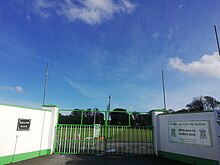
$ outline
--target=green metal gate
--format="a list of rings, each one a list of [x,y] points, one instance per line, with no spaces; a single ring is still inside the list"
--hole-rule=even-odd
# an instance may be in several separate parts
[[[103,121],[105,123],[89,125],[83,124],[83,112],[82,110],[80,124],[58,124],[56,130],[56,134],[55,149],[54,153],[59,154],[153,154],[153,141],[152,126],[148,125],[142,126],[132,125],[130,118],[131,118],[130,112],[125,112],[128,113],[129,119],[128,125],[111,125],[107,119]],[[109,116],[109,112],[103,111],[105,115],[105,119]]]

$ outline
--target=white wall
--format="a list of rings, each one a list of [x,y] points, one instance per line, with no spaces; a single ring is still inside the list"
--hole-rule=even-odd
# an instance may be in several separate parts
[[[52,111],[50,122],[50,131],[48,139],[48,146],[50,147],[51,151],[50,153],[52,154],[54,150],[54,143],[56,135],[56,127],[58,120],[59,113],[57,112],[59,111],[58,107],[54,106],[56,107],[52,106],[54,107],[50,107],[46,106],[48,107],[43,107],[44,110],[48,110]]]
[[[158,146],[158,150],[161,151],[178,154],[191,156],[193,157],[197,157],[205,159],[214,160],[218,161],[219,157],[218,158],[219,151],[217,142],[216,127],[218,127],[215,121],[215,117],[214,112],[204,112],[202,113],[194,113],[170,114],[166,114],[158,115],[158,121],[157,125],[159,128]],[[209,127],[211,141],[210,145],[206,145],[187,143],[183,141],[184,142],[173,142],[170,137],[169,127],[168,123],[173,121],[177,122],[178,121],[208,121],[210,128]]]
[[[0,157],[12,155],[37,151],[51,149],[52,146],[51,141],[53,140],[54,128],[56,123],[54,123],[55,112],[48,110],[38,109],[34,109],[4,105],[0,105],[0,126],[1,130],[0,135]],[[31,119],[30,130],[28,131],[17,131],[17,124],[19,118],[27,119]],[[44,114],[45,116],[45,120],[43,125]]]

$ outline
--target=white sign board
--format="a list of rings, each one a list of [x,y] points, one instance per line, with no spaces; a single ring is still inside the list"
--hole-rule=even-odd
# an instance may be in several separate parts
[[[201,121],[170,121],[168,122],[169,134],[169,140],[172,142],[176,142],[192,144],[203,145],[210,146],[211,144],[210,132],[210,128],[209,121],[203,120],[199,120]]]
[[[100,131],[101,125],[99,124],[94,124],[94,126],[93,137],[99,137],[100,133]]]

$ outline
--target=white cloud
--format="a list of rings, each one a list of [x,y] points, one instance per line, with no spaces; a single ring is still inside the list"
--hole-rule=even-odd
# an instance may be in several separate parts
[[[41,108],[42,106],[43,105],[38,103],[32,102],[30,102],[26,100],[17,99],[5,98],[0,97],[0,104],[4,104],[16,106],[28,107],[33,108]]]
[[[157,32],[155,33],[153,33],[152,36],[154,38],[158,38],[159,37],[159,33]]]
[[[45,18],[47,18],[51,16],[53,12],[51,11],[54,10],[56,14],[62,16],[69,21],[72,22],[79,20],[91,25],[95,24],[99,24],[106,20],[112,18],[115,13],[130,13],[135,9],[136,5],[132,3],[128,0],[84,0],[83,1],[77,0],[65,0],[57,2],[45,0],[36,0],[34,4],[33,5],[33,12]]]
[[[18,93],[20,93],[24,92],[24,89],[22,87],[18,86],[13,87],[7,86],[1,86],[0,89],[1,90],[15,91]]]
[[[14,88],[17,93],[22,93],[24,91],[22,87],[18,86],[17,86]]]
[[[195,75],[202,75],[215,78],[220,79],[220,56],[215,52],[214,54],[210,55],[206,55],[202,56],[202,58],[197,61],[194,61],[188,64],[183,62],[183,60],[177,57],[169,59],[169,65],[175,70]]]
[[[176,31],[177,31],[178,27],[179,26],[177,26],[169,28],[167,36],[168,39],[172,39],[171,38]]]
[[[66,77],[66,81],[74,88],[83,95],[87,97],[95,98],[97,97],[101,97],[103,94],[99,91],[97,91],[97,90],[86,85],[81,84],[74,82],[71,80],[67,78]]]
[[[48,10],[49,8],[53,8],[55,7],[55,3],[51,1],[45,0],[36,0],[35,2],[34,0],[33,8],[33,12],[45,18],[47,18],[52,15],[50,13]]]
[[[184,7],[183,6],[183,4],[181,4],[177,7],[180,8]]]

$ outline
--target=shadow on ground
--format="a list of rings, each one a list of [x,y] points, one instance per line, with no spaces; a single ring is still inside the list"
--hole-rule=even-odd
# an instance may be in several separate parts
[[[159,165],[163,164],[176,165],[189,165],[184,163],[168,159],[158,157],[154,156],[116,156],[110,155],[112,156],[92,155],[51,155],[49,156],[44,156],[32,159],[19,162],[15,163],[11,163],[14,165],[86,165],[90,164],[99,165],[146,165]]]

